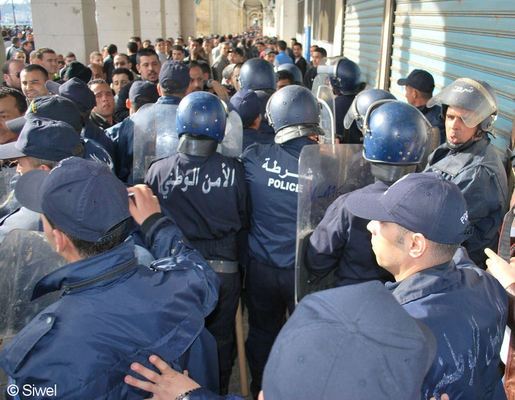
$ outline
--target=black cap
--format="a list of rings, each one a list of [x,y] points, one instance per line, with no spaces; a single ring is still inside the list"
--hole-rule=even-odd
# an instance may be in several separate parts
[[[419,69],[415,69],[409,74],[407,78],[402,78],[397,81],[398,85],[404,86],[407,85],[412,87],[422,92],[431,94],[434,88],[434,80],[432,75],[428,72],[424,70]]]

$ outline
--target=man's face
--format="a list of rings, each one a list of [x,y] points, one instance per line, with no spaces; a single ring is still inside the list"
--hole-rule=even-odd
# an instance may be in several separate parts
[[[90,59],[90,63],[95,64],[99,64],[97,65],[103,66],[103,59],[101,54],[99,54],[94,56]]]
[[[90,89],[94,93],[96,100],[96,105],[92,111],[98,114],[107,119],[111,117],[114,113],[115,105],[114,96],[110,88],[107,83],[99,83],[91,86]]]
[[[19,117],[23,115],[16,106],[16,99],[12,96],[8,95],[0,99],[0,118],[6,121],[14,119]]]
[[[105,81],[105,74],[101,65],[95,64],[91,64],[89,67],[92,72],[92,80],[99,79],[104,79]]]
[[[34,37],[32,33],[27,33],[26,36],[26,40],[32,42],[34,39]]]
[[[201,47],[200,48],[200,44],[197,41],[193,40],[190,45],[190,52],[193,54],[198,55],[199,52]]]
[[[295,58],[298,58],[302,56],[302,47],[298,45],[294,45],[292,49],[293,53]]]
[[[57,73],[58,69],[57,55],[54,53],[43,53],[42,56],[40,63],[48,72],[50,76],[53,76],[53,74]]]
[[[180,50],[174,50],[176,49],[172,50],[172,60],[175,61],[183,61],[185,54],[184,52]]]
[[[157,56],[152,55],[150,56],[140,56],[140,64],[137,65],[137,69],[143,80],[154,82],[158,81],[161,65],[159,61]]]
[[[192,67],[189,72],[190,78],[190,82],[188,87],[186,93],[187,94],[197,91],[202,91],[203,89],[204,83],[202,69],[199,67]]]
[[[114,58],[113,62],[114,68],[125,68],[130,69],[131,65],[127,57],[126,57],[122,55],[116,55]]]
[[[66,66],[69,66],[72,61],[76,61],[76,57],[72,56],[74,57],[66,57],[64,61],[65,61]]]
[[[314,53],[313,51],[312,59],[313,65],[314,67],[318,67],[323,61],[323,55],[319,52],[315,51]]]
[[[120,74],[116,74],[112,76],[112,88],[116,96],[119,93],[121,88],[129,83],[130,81],[126,74],[122,73]]]
[[[14,59],[21,61],[24,63],[26,62],[26,56],[24,52],[22,51],[17,51],[13,58]]]
[[[142,43],[142,47],[144,48],[148,48],[149,47],[151,43],[150,40],[146,40]]]
[[[230,44],[226,43],[223,43],[221,47],[220,54],[226,57],[228,56],[230,48]]]
[[[12,62],[9,67],[9,72],[8,74],[4,74],[4,79],[7,85],[7,86],[21,90],[20,75],[21,70],[24,68],[24,64],[21,62]]]
[[[161,42],[157,42],[155,46],[156,51],[163,54],[166,54],[166,42],[164,41],[159,41]]]
[[[22,91],[30,103],[34,98],[42,96],[46,96],[50,94],[48,90],[45,85],[46,79],[42,72],[38,71],[21,71],[21,85]]]
[[[467,127],[463,121],[461,117],[470,112],[463,109],[449,106],[446,115],[445,119],[446,137],[448,142],[456,145],[465,143],[469,140],[474,137],[474,135],[478,130],[478,126],[471,128]]]
[[[372,248],[376,257],[376,260],[379,265],[388,271],[394,274],[402,264],[404,259],[408,252],[405,237],[409,232],[402,230],[397,224],[390,222],[383,222],[374,220],[367,223],[367,229],[371,232],[372,236],[371,240]]]
[[[27,41],[26,41],[23,46],[22,46],[25,51],[28,52],[32,51],[33,50],[32,45],[32,43],[31,43]]]
[[[239,79],[238,79],[240,74],[241,66],[237,67],[235,67],[231,76],[230,82],[231,80],[231,85],[235,88],[236,92],[240,90],[240,86]]]
[[[209,40],[205,40],[202,46],[207,56],[211,52],[212,48],[211,42]]]
[[[244,62],[244,58],[239,54],[233,51],[228,54],[228,61],[233,64],[242,63]]]
[[[264,59],[273,65],[275,60],[275,53],[267,53],[269,54],[265,54]]]

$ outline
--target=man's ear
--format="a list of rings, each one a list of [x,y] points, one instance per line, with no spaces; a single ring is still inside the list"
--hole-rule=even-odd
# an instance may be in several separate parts
[[[68,236],[63,232],[58,229],[53,228],[52,233],[54,237],[56,248],[57,249],[55,249],[57,253],[61,253],[67,250],[71,244],[71,242]]]
[[[424,255],[427,249],[428,245],[428,240],[420,233],[414,233],[409,237],[410,243],[408,251],[409,255],[413,258],[418,258]]]
[[[164,96],[162,94],[162,89],[159,83],[157,83],[157,90],[160,97]]]

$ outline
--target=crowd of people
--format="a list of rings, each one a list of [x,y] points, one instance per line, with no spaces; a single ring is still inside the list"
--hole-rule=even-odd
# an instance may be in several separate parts
[[[344,57],[327,66],[327,50],[314,44],[306,61],[301,43],[251,34],[145,40],[133,35],[122,53],[113,43],[91,53],[85,66],[70,52],[61,56],[49,47],[34,48],[34,34],[29,27],[12,31],[3,71],[4,84],[0,89],[0,155],[3,186],[0,191],[0,270],[9,273],[13,232],[40,231],[66,265],[34,272],[34,284],[14,281],[1,309],[13,307],[16,301],[37,304],[57,292],[10,341],[4,340],[0,363],[8,378],[6,389],[10,398],[83,398],[237,399],[227,392],[235,355],[235,317],[240,300],[248,311],[247,359],[251,374],[251,392],[253,399],[501,399],[514,396],[512,351],[507,358],[504,388],[500,352],[506,326],[512,324],[511,293],[515,279],[514,265],[495,254],[504,217],[509,208],[511,168],[506,168],[489,139],[497,114],[496,92],[488,83],[463,76],[434,95],[434,79],[428,71],[415,69],[397,83],[406,87],[406,99],[396,99],[390,92],[369,87],[362,80],[359,65]],[[336,165],[330,149],[362,145],[362,155],[346,160],[349,176],[310,235],[303,239],[297,233],[299,193],[315,188],[301,185],[299,159],[307,149],[321,156],[321,174],[331,176]],[[309,282],[330,276],[329,289],[310,294]],[[34,236],[17,236],[14,247],[35,246]],[[324,124],[321,108],[329,103],[334,126]],[[310,278],[299,284],[299,269]],[[8,321],[0,333],[13,330]]]

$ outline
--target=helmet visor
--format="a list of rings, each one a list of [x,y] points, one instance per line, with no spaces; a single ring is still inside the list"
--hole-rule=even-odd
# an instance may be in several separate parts
[[[467,127],[472,128],[478,125],[489,116],[496,112],[497,108],[497,102],[495,98],[495,94],[480,83],[474,80],[467,78],[460,78],[445,88],[438,94],[430,99],[427,104],[428,109],[436,104],[441,104],[462,109],[467,111],[461,117],[464,123]]]

